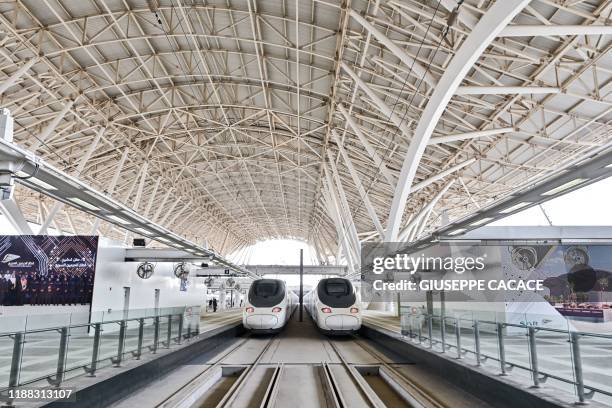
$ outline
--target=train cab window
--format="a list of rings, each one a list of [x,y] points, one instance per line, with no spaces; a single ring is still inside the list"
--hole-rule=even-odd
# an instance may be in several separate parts
[[[253,282],[250,287],[248,297],[249,303],[255,307],[272,307],[282,302],[285,295],[285,284],[282,280],[268,279],[261,279]]]
[[[324,279],[319,282],[317,290],[320,301],[324,304],[330,307],[343,308],[350,307],[355,303],[356,299],[352,284],[349,280],[340,278],[331,278],[327,279]]]

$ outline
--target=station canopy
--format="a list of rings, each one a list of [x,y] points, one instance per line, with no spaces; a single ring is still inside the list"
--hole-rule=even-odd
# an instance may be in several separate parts
[[[501,1],[331,0],[22,0],[0,2],[0,68],[1,104],[14,117],[14,142],[167,228],[198,243],[206,239],[211,247],[223,255],[262,239],[297,238],[311,242],[324,257],[335,256],[339,242],[410,239],[437,229],[442,219],[463,217],[576,159],[611,143],[610,1],[505,0]],[[43,223],[55,203],[38,192],[19,187],[15,198],[29,221]],[[90,234],[94,217],[66,206],[56,213],[52,225],[63,231]],[[124,238],[125,231],[104,221],[98,231],[109,237]],[[420,214],[421,222],[407,234],[406,227]]]

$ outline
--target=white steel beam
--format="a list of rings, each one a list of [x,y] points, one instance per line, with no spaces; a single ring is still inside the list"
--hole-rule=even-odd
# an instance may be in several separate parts
[[[560,88],[554,87],[528,86],[460,86],[455,93],[457,95],[496,95],[519,94],[555,94],[561,92]]]
[[[32,230],[16,202],[13,198],[4,200],[0,200],[0,210],[11,224],[15,228],[19,234],[26,235],[33,235]]]
[[[422,189],[430,185],[435,182],[440,180],[450,174],[451,174],[476,162],[476,158],[472,158],[457,164],[443,171],[420,182],[413,185],[412,190],[413,193]]]
[[[369,86],[366,82],[361,79],[344,61],[341,65],[344,71],[352,78],[359,88],[361,88],[368,96],[372,101],[374,106],[375,106],[393,123],[407,136],[410,137],[410,131],[402,125],[402,119],[394,112],[392,108],[387,105]]]
[[[500,37],[551,36],[563,36],[586,35],[608,35],[612,34],[612,25],[511,25],[504,28],[498,36]]]
[[[0,85],[0,96],[8,89],[12,86],[38,61],[38,58],[32,58],[24,63],[20,68],[16,71],[1,84]]]
[[[62,110],[55,115],[53,118],[47,125],[45,128],[32,143],[30,150],[35,151],[43,145],[47,139],[55,130],[61,121],[64,117],[70,110],[74,104],[77,98],[70,100],[64,104]]]
[[[402,241],[409,237],[413,233],[417,227],[419,222],[424,215],[435,207],[436,204],[455,182],[455,178],[449,182],[433,197],[431,201],[420,210],[410,221],[405,227],[399,235],[399,240]]]
[[[354,216],[351,211],[343,185],[335,164],[335,157],[331,149],[328,152],[328,159],[332,172],[333,178],[337,187],[338,194],[340,199],[340,203],[344,211],[347,223],[350,230],[353,241],[358,249],[359,247],[359,241],[357,231],[355,225],[355,221]]]
[[[75,177],[80,177],[82,172],[102,138],[103,135],[106,129],[105,127],[101,127],[98,131],[93,141],[89,146],[87,150],[81,159],[76,169]],[[51,209],[48,214],[46,218],[38,232],[38,235],[42,235],[46,234],[48,229],[58,212],[63,208],[64,204],[60,202],[56,201]]]
[[[433,137],[428,141],[428,145],[432,145],[451,142],[477,138],[496,135],[511,132],[514,130],[512,127],[507,127],[505,128],[491,129],[478,131],[455,134],[450,135]]]
[[[384,229],[370,200],[367,192],[363,186],[361,180],[354,167],[350,158],[343,147],[339,138],[334,129],[332,129],[331,133],[338,147],[340,153],[358,191],[361,197],[362,197],[368,213],[376,229],[382,238],[384,238]]]
[[[342,194],[344,193],[341,185],[338,186],[338,190],[341,194],[339,199],[339,195],[336,191],[335,185],[326,167],[324,167],[324,171],[330,196],[332,200],[331,202],[334,207],[335,208],[341,222],[344,225],[343,230],[348,237],[349,238],[350,248],[352,248],[352,254],[355,259],[358,259],[359,255],[359,242],[358,237],[350,211],[347,212],[346,207],[348,203],[345,195],[343,198]],[[337,179],[336,172],[333,177]]]
[[[431,87],[436,86],[436,80],[426,68],[390,39],[386,35],[380,31],[360,14],[352,9],[349,15],[360,24],[382,44],[388,49],[407,66],[410,67],[412,75],[418,78],[422,78]]]
[[[108,187],[107,192],[111,197],[113,194],[119,179],[119,177],[124,166],[130,149],[126,147],[123,152],[119,161],[115,169],[115,172]],[[100,218],[96,218],[92,227],[91,234],[95,236],[98,232],[99,226],[101,221]]]
[[[366,136],[342,104],[337,104],[338,109],[345,118],[347,122],[357,136],[376,166],[392,188],[396,185],[396,180],[387,168],[383,161],[374,148],[368,141]]]
[[[404,160],[392,202],[386,235],[386,241],[393,241],[397,239],[402,218],[415,176],[427,144],[444,110],[465,76],[482,53],[506,25],[528,4],[530,0],[505,0],[493,4],[482,17],[456,53],[439,81],[422,113]]]
[[[336,229],[338,242],[336,256],[336,263],[339,263],[340,253],[344,250],[349,268],[353,272],[353,265],[350,247],[351,247],[346,233],[344,230],[338,211],[334,204],[332,203],[333,199],[328,188],[324,192],[325,202],[330,217]]]

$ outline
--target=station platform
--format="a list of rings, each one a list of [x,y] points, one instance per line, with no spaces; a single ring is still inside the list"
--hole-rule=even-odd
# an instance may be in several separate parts
[[[114,364],[111,357],[117,354],[116,345],[117,334],[105,333],[99,359],[94,375],[88,375],[81,369],[67,370],[60,387],[77,391],[76,401],[34,402],[13,401],[11,406],[22,407],[162,407],[166,408],[199,406],[248,407],[252,406],[291,407],[394,407],[409,406],[432,407],[508,407],[523,406],[556,407],[574,405],[563,401],[576,401],[570,385],[550,379],[538,389],[531,388],[529,372],[517,368],[500,377],[498,361],[483,358],[479,367],[468,351],[473,346],[466,337],[461,346],[463,351],[459,360],[450,334],[443,350],[439,342],[419,341],[402,329],[399,317],[391,313],[366,310],[363,314],[363,326],[358,335],[336,337],[323,335],[305,312],[301,323],[296,312],[281,333],[274,335],[251,335],[241,325],[242,310],[234,309],[200,315],[199,332],[172,338],[169,343],[162,341],[156,351],[147,346],[138,357],[134,354],[136,328],[128,327],[122,360]],[[26,346],[37,351],[23,359],[23,373],[52,373],[57,360],[56,340],[39,338]],[[91,335],[71,337],[70,366],[81,364],[87,368],[87,358],[91,353]],[[544,367],[563,359],[553,353],[563,339],[550,338],[540,360]],[[508,361],[526,358],[520,339],[510,338],[506,341]],[[492,355],[496,351],[493,336],[483,332],[481,341],[482,355]],[[51,389],[47,375],[23,387]],[[601,395],[591,401],[593,407],[610,406]],[[589,356],[598,349],[585,348],[584,355]],[[11,348],[5,347],[4,356],[11,354]]]

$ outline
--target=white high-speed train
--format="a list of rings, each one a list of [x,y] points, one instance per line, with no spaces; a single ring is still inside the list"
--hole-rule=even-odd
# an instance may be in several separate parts
[[[355,332],[359,330],[362,323],[361,306],[356,292],[352,284],[348,279],[340,278],[329,278],[320,280],[315,289],[310,292],[305,296],[304,301],[305,306],[310,315],[320,330],[327,334],[347,334]]]
[[[280,331],[285,325],[298,305],[299,301],[298,297],[292,291],[288,290],[284,281],[275,279],[260,279],[254,281],[251,285],[248,294],[247,299],[243,307],[243,327],[254,332],[267,333],[274,333]]]

